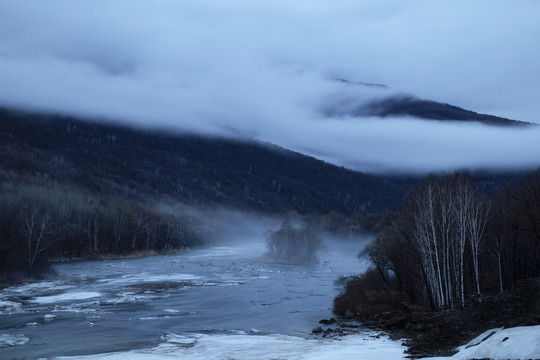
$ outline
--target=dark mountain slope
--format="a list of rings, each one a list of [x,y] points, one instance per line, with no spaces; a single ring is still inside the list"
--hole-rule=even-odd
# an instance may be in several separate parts
[[[489,125],[504,126],[514,126],[533,125],[530,123],[485,114],[481,114],[452,105],[447,104],[434,101],[421,99],[411,95],[403,94],[405,95],[394,95],[383,98],[367,103],[358,104],[358,99],[345,97],[336,99],[331,103],[326,104],[322,110],[326,115],[333,116],[350,116],[354,117],[373,116],[381,117],[396,116],[408,116],[425,119],[444,121],[479,122]],[[335,78],[333,80],[352,87],[364,87],[371,88],[388,89],[386,85],[352,81],[340,78]]]
[[[516,126],[531,125],[528,123],[484,114],[480,114],[451,105],[428,100],[419,99],[411,96],[412,97],[395,97],[371,103],[365,111],[370,115],[385,117],[390,116],[411,116],[424,119],[461,121],[475,121],[490,125],[507,126]]]
[[[220,205],[266,212],[281,212],[296,210],[301,213],[337,211],[346,214],[372,213],[388,208],[398,201],[415,180],[404,178],[383,178],[355,172],[267,144],[221,138],[208,138],[192,135],[174,135],[85,121],[71,117],[33,114],[2,109],[0,113],[0,170],[22,174],[30,178],[77,185],[97,193],[109,194],[118,193],[141,199],[152,197],[167,197],[193,204]]]

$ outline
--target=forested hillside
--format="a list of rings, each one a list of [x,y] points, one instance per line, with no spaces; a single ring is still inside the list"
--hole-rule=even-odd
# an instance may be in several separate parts
[[[349,170],[271,145],[257,142],[205,137],[185,134],[171,135],[165,133],[83,121],[71,117],[30,114],[0,109],[0,135],[3,140],[0,150],[0,169],[58,182],[75,184],[93,192],[121,194],[135,198],[150,196],[165,196],[193,204],[217,204],[270,213],[295,210],[301,213],[337,211],[346,214],[362,214],[376,212],[392,206],[413,183],[415,179],[392,177],[382,178]]]

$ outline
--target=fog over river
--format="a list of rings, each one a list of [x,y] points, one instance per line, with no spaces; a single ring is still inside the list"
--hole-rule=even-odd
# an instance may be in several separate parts
[[[286,265],[263,262],[258,259],[267,250],[261,241],[191,251],[172,255],[133,259],[72,262],[54,265],[58,276],[45,281],[12,287],[0,291],[0,359],[50,358],[94,355],[90,358],[163,358],[172,356],[191,359],[262,359],[289,358],[306,359],[335,357],[365,354],[382,358],[400,358],[405,347],[384,337],[376,339],[369,330],[337,339],[325,339],[310,332],[322,318],[330,318],[333,298],[339,290],[334,283],[339,276],[358,273],[367,266],[356,258],[365,241],[329,241],[319,255],[320,261],[315,265]]]

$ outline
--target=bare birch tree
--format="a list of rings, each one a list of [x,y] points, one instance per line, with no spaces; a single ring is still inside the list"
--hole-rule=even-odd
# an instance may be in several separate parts
[[[490,207],[490,203],[488,199],[476,189],[473,189],[471,199],[469,213],[467,217],[467,224],[469,239],[471,247],[472,256],[476,287],[476,291],[477,295],[481,295],[480,285],[479,264],[479,256],[481,249],[480,245],[489,216]]]
[[[454,204],[454,215],[457,250],[456,248],[457,262],[458,266],[456,270],[459,281],[459,296],[462,308],[465,304],[464,273],[464,254],[467,241],[467,222],[468,210],[471,200],[471,196],[467,178],[462,174],[456,174],[454,178],[454,186],[455,190],[454,195],[455,199]]]
[[[37,206],[33,204],[27,204],[21,209],[20,213],[21,229],[27,248],[27,257],[28,271],[31,271],[39,254],[43,252],[52,245],[53,241],[48,237],[52,223],[51,215],[47,210],[41,209]]]

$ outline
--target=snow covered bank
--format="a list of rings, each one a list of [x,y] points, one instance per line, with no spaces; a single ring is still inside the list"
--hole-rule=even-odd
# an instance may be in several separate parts
[[[383,336],[379,337],[370,332],[331,340],[309,340],[304,338],[281,335],[254,335],[241,333],[237,334],[204,334],[180,335],[170,334],[163,337],[163,342],[155,348],[79,357],[62,357],[56,359],[75,359],[112,360],[128,358],[134,360],[154,360],[175,358],[195,360],[232,359],[256,359],[260,360],[281,359],[315,360],[330,359],[337,360],[342,359],[349,360],[354,358],[388,360],[392,360],[404,358],[404,346]]]
[[[540,359],[540,326],[529,326],[525,327],[519,327],[504,329],[493,329],[485,332],[471,341],[466,345],[459,348],[459,352],[450,358],[429,358],[429,360],[446,360],[450,359],[457,360],[463,360],[480,358],[501,359]]]
[[[241,333],[235,334],[228,333],[218,334],[192,334],[184,335],[168,334],[162,338],[163,342],[155,348],[77,357],[60,357],[56,359],[81,359],[104,360],[128,359],[155,360],[177,358],[194,360],[233,359],[255,359],[259,360],[272,359],[304,360],[341,359],[349,360],[358,358],[368,359],[392,360],[405,358],[404,347],[400,343],[383,336],[379,337],[370,331],[365,333],[328,340],[309,340],[304,338],[281,335],[257,335]],[[458,353],[451,357],[428,358],[425,360],[462,360],[482,358],[499,359],[540,359],[540,326],[530,326],[505,329],[494,329],[487,331],[459,349]]]

